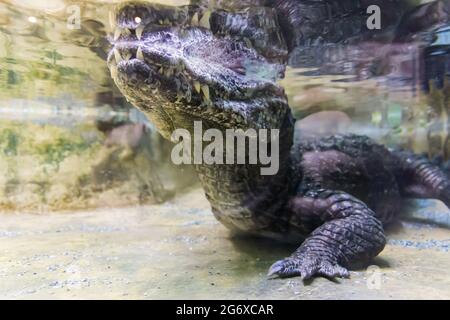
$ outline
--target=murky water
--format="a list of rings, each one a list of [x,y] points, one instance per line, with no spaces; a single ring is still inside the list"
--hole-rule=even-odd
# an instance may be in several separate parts
[[[163,201],[174,194],[178,186],[195,181],[191,173],[183,175],[185,179],[175,179],[171,177],[181,172],[168,162],[168,143],[162,140],[145,117],[125,101],[113,84],[105,63],[106,53],[109,47],[107,36],[112,31],[108,16],[115,4],[107,1],[0,1],[0,161],[3,172],[0,183],[0,208],[4,210],[31,211],[63,210],[67,209],[124,205]]]
[[[112,82],[105,61],[114,27],[109,21],[117,1],[19,1],[0,1],[0,166],[4,171],[0,183],[0,207],[15,210],[43,208],[59,209],[76,207],[76,202],[87,206],[99,206],[115,199],[123,199],[116,204],[130,204],[135,202],[160,201],[173,191],[178,182],[170,178],[177,169],[167,164],[169,146],[154,131],[150,123],[124,100]],[[400,145],[435,156],[450,157],[449,124],[449,80],[450,28],[444,27],[419,36],[416,41],[395,45],[367,43],[343,46],[330,46],[320,51],[297,49],[291,57],[285,79],[281,80],[297,119],[307,119],[298,125],[303,135],[348,132],[366,134],[388,145]],[[383,70],[383,76],[367,76],[373,72],[373,60],[378,70]],[[169,5],[185,5],[188,1],[160,1]],[[439,76],[429,76],[430,71],[439,69]],[[135,169],[137,165],[147,167],[145,170]],[[152,167],[166,167],[166,172]],[[188,180],[195,181],[191,174]]]

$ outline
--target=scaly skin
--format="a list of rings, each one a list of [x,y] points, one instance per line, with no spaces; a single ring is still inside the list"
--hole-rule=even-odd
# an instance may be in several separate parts
[[[286,61],[294,46],[308,44],[317,39],[328,42],[371,37],[367,30],[361,30],[360,13],[348,0],[349,8],[342,11],[335,1],[262,1],[256,1],[262,6],[250,6],[248,1],[232,1],[233,6],[243,4],[241,10],[232,13],[220,8],[209,9],[204,3],[176,8],[138,3],[128,3],[119,7],[116,17],[118,30],[108,62],[112,77],[123,94],[137,107],[147,114],[163,136],[169,139],[175,129],[182,128],[193,133],[194,121],[202,121],[204,130],[214,128],[223,132],[227,129],[280,129],[280,169],[276,175],[264,176],[260,174],[261,165],[196,165],[200,179],[215,216],[228,228],[242,232],[280,238],[306,239],[293,255],[277,262],[270,268],[269,275],[282,277],[299,276],[305,279],[318,275],[329,277],[348,277],[347,269],[352,263],[371,259],[383,250],[385,243],[383,225],[390,222],[399,208],[403,196],[433,197],[442,200],[450,207],[450,192],[448,176],[433,164],[404,152],[392,152],[364,137],[354,135],[336,136],[310,141],[294,140],[294,121],[284,91],[276,83],[277,78],[283,75]],[[314,24],[331,11],[333,22],[345,17],[346,24],[356,20],[359,27],[338,36],[332,32],[316,31]],[[393,16],[393,25],[401,17]],[[401,3],[393,0],[389,5]],[[285,39],[294,39],[286,44]]]

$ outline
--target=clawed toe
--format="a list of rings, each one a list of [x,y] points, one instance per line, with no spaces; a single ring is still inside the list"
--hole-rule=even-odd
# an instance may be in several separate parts
[[[326,277],[333,278],[350,278],[350,274],[348,270],[342,266],[329,264],[323,264],[320,268],[318,274],[319,274]]]
[[[337,264],[334,264],[328,261],[323,260],[319,258],[306,259],[288,258],[287,259],[281,260],[273,264],[269,269],[268,276],[270,279],[279,278],[283,278],[300,276],[302,280],[306,280],[316,276],[323,276],[329,278],[349,278],[350,274],[347,269]]]
[[[301,276],[301,273],[297,266],[295,262],[289,259],[286,259],[278,261],[271,266],[268,273],[268,277],[273,279],[274,278],[283,278],[288,277]]]

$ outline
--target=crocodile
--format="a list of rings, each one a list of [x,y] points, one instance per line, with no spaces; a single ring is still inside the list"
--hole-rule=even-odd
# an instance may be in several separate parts
[[[337,43],[355,43],[366,40],[395,39],[400,25],[404,38],[413,36],[418,30],[407,20],[423,12],[434,12],[423,24],[421,30],[448,20],[449,1],[438,1],[417,7],[409,1],[322,0],[218,1],[194,1],[188,5],[176,7],[138,2],[128,2],[119,6],[111,17],[116,27],[107,63],[117,87],[132,104],[145,113],[163,137],[171,140],[173,131],[181,128],[193,134],[196,121],[202,121],[204,131],[211,128],[224,132],[228,129],[279,130],[279,171],[273,175],[261,175],[262,163],[250,164],[195,164],[195,169],[216,219],[235,232],[298,242],[299,248],[290,256],[274,263],[267,272],[270,278],[299,276],[304,280],[318,276],[330,278],[349,277],[349,270],[356,264],[369,261],[382,252],[386,243],[384,228],[396,218],[405,197],[441,199],[450,209],[450,181],[448,173],[426,158],[405,150],[392,150],[376,143],[367,137],[351,134],[330,136],[306,140],[296,136],[293,116],[284,91],[276,81],[283,76],[291,53],[297,48]],[[367,30],[366,21],[368,4],[378,4],[383,14],[383,30]]]

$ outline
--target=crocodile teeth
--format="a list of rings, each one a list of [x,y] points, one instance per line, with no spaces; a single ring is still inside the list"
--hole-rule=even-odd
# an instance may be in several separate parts
[[[116,78],[118,73],[118,70],[116,66],[111,66],[110,69],[111,76],[112,78]]]
[[[159,73],[159,74],[163,75],[164,73],[164,69],[162,66],[161,69],[160,67],[158,71]]]
[[[192,26],[198,26],[199,22],[199,20],[198,13],[195,13],[192,18],[191,23]]]
[[[144,26],[142,25],[138,27],[137,27],[135,31],[137,39],[140,40],[141,40],[142,34],[144,30]]]
[[[144,57],[141,47],[138,47],[136,54],[136,58],[142,61],[144,61]]]
[[[120,36],[121,36],[122,32],[122,30],[120,28],[116,28],[114,35],[114,41],[117,41]]]
[[[210,99],[210,93],[208,85],[205,85],[201,87],[201,89],[203,93],[204,94],[207,101],[211,100]]]
[[[131,33],[131,32],[128,28],[124,28],[123,30],[123,34],[126,35],[130,35]]]
[[[117,49],[114,49],[114,55],[117,63],[121,62],[123,59],[120,53]]]
[[[114,12],[113,11],[109,11],[109,20],[111,28],[114,29],[115,25],[116,25],[116,21]]]
[[[211,12],[209,11],[207,11],[202,17],[199,21],[199,26],[203,27],[209,30],[211,29],[210,22]]]
[[[200,93],[201,91],[201,86],[200,82],[196,81],[194,82],[194,86],[197,92]]]
[[[172,71],[169,67],[169,69],[167,69],[164,75],[168,78],[170,78],[172,75]]]

